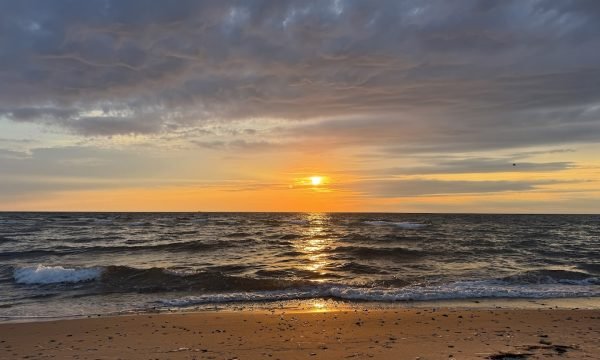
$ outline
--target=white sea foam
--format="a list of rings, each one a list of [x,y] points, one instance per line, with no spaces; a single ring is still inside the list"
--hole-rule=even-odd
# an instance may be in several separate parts
[[[509,285],[502,283],[496,283],[492,281],[463,281],[437,286],[413,287],[398,289],[367,288],[335,287],[329,290],[332,297],[350,300],[385,301],[408,301],[413,300],[417,301],[480,298],[555,298],[585,296],[600,296],[600,287],[592,288],[588,286],[516,285]]]
[[[582,280],[580,285],[512,285],[496,281],[463,281],[435,286],[412,286],[399,289],[381,288],[361,288],[346,286],[329,286],[300,289],[291,289],[275,291],[243,292],[207,294],[158,301],[162,305],[168,307],[186,307],[196,305],[216,303],[278,301],[318,298],[334,298],[344,300],[390,302],[403,301],[416,301],[491,298],[559,298],[582,297],[595,297],[600,296],[600,286],[586,286],[587,282]]]
[[[61,266],[49,266],[39,265],[36,267],[31,267],[15,268],[13,275],[16,282],[22,284],[42,284],[65,283],[73,283],[96,280],[102,275],[102,268],[97,267],[91,268],[65,268]]]
[[[365,221],[364,223],[369,225],[380,226],[393,226],[405,229],[418,229],[427,226],[426,224],[409,222],[402,222],[380,221]]]

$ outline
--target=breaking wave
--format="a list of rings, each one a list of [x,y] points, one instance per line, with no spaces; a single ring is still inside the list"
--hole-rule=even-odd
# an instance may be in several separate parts
[[[39,285],[85,283],[90,283],[103,293],[112,292],[151,292],[192,291],[199,294],[182,298],[165,300],[161,303],[166,306],[188,306],[196,304],[255,301],[273,301],[315,298],[331,298],[345,300],[396,302],[397,301],[418,301],[452,299],[491,298],[551,298],[593,296],[600,296],[600,279],[584,272],[561,270],[547,270],[531,271],[497,279],[465,281],[459,281],[437,284],[415,284],[398,287],[340,285],[311,281],[320,278],[314,274],[301,274],[295,273],[293,278],[286,278],[287,273],[273,272],[260,272],[259,277],[233,276],[214,271],[196,272],[181,272],[160,268],[139,269],[123,266],[116,266],[81,268],[38,265],[34,267],[15,268],[13,272],[14,281],[18,284]],[[299,280],[299,275],[307,277]]]
[[[450,300],[482,299],[489,298],[528,298],[532,299],[555,298],[587,297],[600,296],[600,288],[591,288],[585,284],[568,286],[560,285],[541,285],[537,286],[525,285],[514,285],[492,281],[460,281],[447,284],[432,286],[409,286],[401,288],[382,288],[339,286],[318,286],[294,289],[252,292],[238,292],[207,294],[171,299],[166,299],[159,301],[160,305],[168,307],[186,307],[196,305],[216,303],[281,301],[290,300],[320,298],[329,298],[341,300],[379,302]]]
[[[98,279],[102,273],[102,268],[82,268],[78,269],[74,268],[65,268],[61,266],[49,266],[39,265],[35,267],[30,267],[18,268],[14,270],[14,278],[16,283],[23,284],[43,284],[66,283],[73,283],[91,281]]]
[[[36,284],[45,285],[49,284],[93,282],[100,292],[156,292],[179,291],[252,291],[283,289],[293,287],[310,285],[309,280],[290,280],[275,278],[257,278],[226,275],[220,271],[182,272],[160,268],[151,268],[143,269],[121,266],[66,268],[62,266],[51,266],[39,265],[35,267],[15,268],[13,272],[14,281],[18,284]]]
[[[588,273],[580,271],[574,271],[555,269],[544,269],[538,270],[528,271],[505,277],[500,280],[500,281],[513,284],[556,284],[579,285],[600,285],[600,278],[595,277]]]

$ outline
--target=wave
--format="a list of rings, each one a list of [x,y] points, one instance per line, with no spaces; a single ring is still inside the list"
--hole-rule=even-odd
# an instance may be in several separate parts
[[[290,278],[313,279],[339,278],[339,275],[334,274],[330,273],[324,273],[315,271],[300,269],[291,269],[287,270],[258,270],[254,274],[262,277],[273,278]]]
[[[0,219],[0,224],[7,225],[19,224],[23,220],[6,219]]]
[[[209,221],[209,219],[207,218],[198,218],[196,219],[191,219],[190,221],[196,222],[200,222],[201,223]]]
[[[248,277],[226,275],[219,271],[212,271],[188,272],[159,268],[149,268],[143,269],[124,266],[89,267],[77,267],[67,268],[60,266],[51,266],[39,265],[35,267],[21,267],[13,269],[13,280],[19,284],[36,284],[41,285],[56,284],[81,283],[85,282],[92,283],[96,290],[101,293],[124,292],[157,292],[180,291],[233,291],[240,290],[255,291],[281,289],[306,285],[311,283],[307,280],[288,280],[277,278],[270,278],[260,279]]]
[[[556,269],[544,269],[540,270],[536,270],[528,271],[512,275],[499,279],[500,282],[504,282],[510,284],[520,284],[524,285],[531,284],[558,284],[581,285],[600,285],[600,278],[595,277],[588,273],[580,271],[575,271]]]
[[[133,290],[137,292],[189,291],[237,291],[241,290],[252,291],[271,290],[306,285],[307,281],[275,279],[261,279],[239,276],[226,275],[218,271],[184,272],[171,271],[160,268],[139,269],[122,266],[108,266],[104,271],[100,280],[103,291],[120,292],[128,292]]]
[[[418,236],[412,235],[409,233],[403,233],[385,234],[381,236],[377,236],[374,234],[367,235],[358,233],[350,233],[340,237],[340,240],[350,243],[360,243],[367,244],[388,243],[411,242],[416,242],[422,240],[423,238]]]
[[[279,245],[287,247],[293,246],[294,245],[293,242],[282,240],[269,240],[268,243],[270,245]]]
[[[555,298],[600,297],[600,288],[585,286],[558,286],[544,285],[532,287],[531,286],[500,284],[487,281],[462,281],[453,283],[435,286],[409,286],[401,288],[383,288],[340,286],[320,286],[270,291],[218,293],[159,300],[160,305],[168,307],[187,307],[197,305],[217,303],[248,302],[260,302],[323,298],[354,301],[391,302],[482,299],[489,298],[527,298],[532,299]]]
[[[150,227],[155,225],[154,223],[147,221],[134,221],[127,223],[128,226],[139,227]]]
[[[328,269],[339,271],[349,272],[355,274],[388,274],[389,272],[381,268],[376,267],[358,263],[356,262],[348,262],[343,264],[334,266],[328,267]]]
[[[398,287],[361,287],[342,285],[325,285],[270,291],[218,293],[161,300],[160,305],[172,307],[184,307],[196,305],[215,303],[277,301],[319,298],[330,298],[339,300],[385,302],[452,300],[460,300],[494,298],[523,298],[528,299],[594,297],[600,297],[600,280],[585,273],[560,270],[542,270],[498,279],[462,281],[431,285],[405,285]],[[545,276],[545,282],[535,282],[536,275]]]
[[[280,238],[278,239],[283,240],[292,240],[302,238],[302,235],[298,234],[284,234],[278,237]]]
[[[110,246],[111,245],[81,246],[56,246],[51,249],[35,249],[29,250],[4,252],[0,253],[0,258],[8,258],[12,259],[21,258],[35,257],[47,255],[68,255],[86,253],[106,253],[130,251],[156,251],[179,252],[191,251],[196,252],[209,251],[227,248],[240,246],[239,241],[220,241],[204,242],[192,240],[190,241],[163,243],[143,245],[134,245],[128,246],[123,244]],[[245,241],[255,241],[250,238]]]
[[[176,242],[130,246],[101,246],[82,248],[80,249],[96,251],[123,251],[154,250],[177,251],[186,251],[190,250],[195,251],[204,251],[216,249],[220,249],[230,247],[234,247],[238,245],[236,242],[230,241],[215,241],[206,243],[204,242],[192,240],[193,241]]]
[[[210,294],[194,296],[188,296],[181,298],[160,300],[156,302],[162,306],[173,307],[186,307],[195,305],[219,303],[244,302],[279,301],[300,299],[315,298],[323,297],[322,292],[317,289],[313,289],[301,291],[295,289],[293,290],[264,291],[262,292],[240,292],[216,294]]]
[[[16,241],[13,239],[8,237],[2,236],[0,234],[0,244],[5,243],[12,242]]]
[[[39,265],[35,267],[16,268],[13,275],[16,283],[23,284],[43,284],[66,283],[73,283],[91,281],[98,279],[102,273],[102,268],[82,268],[78,269],[74,268],[65,268],[61,266],[49,266]]]
[[[585,263],[583,264],[579,264],[578,267],[579,268],[586,271],[600,275],[600,263]]]
[[[284,221],[286,223],[298,225],[309,225],[310,223],[310,221],[305,219],[289,219]]]
[[[385,258],[408,259],[417,259],[426,255],[426,254],[418,250],[409,249],[401,247],[382,247],[352,246],[340,246],[327,250],[333,254],[332,258],[345,258],[344,253],[360,259]]]
[[[304,273],[280,271],[263,271],[257,274],[261,278],[242,276],[226,275],[218,271],[187,272],[160,268],[141,269],[124,266],[86,267],[71,267],[38,265],[31,267],[13,268],[13,281],[18,284],[48,286],[60,285],[56,290],[89,289],[89,294],[128,293],[163,293],[183,291],[200,295],[165,300],[163,306],[190,306],[195,304],[254,301],[272,301],[315,298],[330,298],[342,300],[371,301],[387,302],[485,298],[553,298],[600,297],[600,279],[584,272],[561,270],[536,270],[497,279],[459,281],[435,284],[408,284],[396,281],[392,287],[384,281],[368,286],[353,286],[332,281],[320,282],[323,278],[335,279],[336,275],[330,274],[326,276],[311,272]],[[345,265],[345,271],[360,273],[366,270],[361,264],[350,263]]]
[[[225,235],[225,237],[230,238],[243,238],[252,236],[252,234],[245,232],[233,232],[235,233],[230,233]]]
[[[406,222],[398,222],[386,221],[375,220],[371,221],[364,221],[364,223],[368,225],[379,226],[392,226],[404,229],[419,229],[427,226],[427,224],[420,223]]]
[[[28,250],[26,251],[6,251],[0,252],[0,258],[14,259],[32,257],[40,257],[46,255],[55,255],[61,253],[54,250]]]

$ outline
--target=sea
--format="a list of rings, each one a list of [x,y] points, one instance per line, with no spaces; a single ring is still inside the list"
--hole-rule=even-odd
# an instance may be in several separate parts
[[[243,306],[247,304],[271,304],[301,300],[320,300],[353,303],[403,304],[444,300],[502,299],[560,299],[600,297],[600,215],[397,214],[375,213],[62,213],[0,212],[0,320],[30,319],[157,311],[210,307]]]

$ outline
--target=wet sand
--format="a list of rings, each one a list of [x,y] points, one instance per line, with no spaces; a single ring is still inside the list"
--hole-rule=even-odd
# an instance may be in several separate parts
[[[163,314],[146,314],[40,322],[0,324],[0,359],[277,359],[521,359],[600,359],[600,310],[522,309],[399,308],[395,309],[369,309],[337,310],[317,312],[311,311],[234,311]]]

